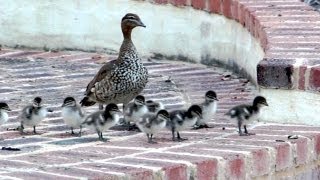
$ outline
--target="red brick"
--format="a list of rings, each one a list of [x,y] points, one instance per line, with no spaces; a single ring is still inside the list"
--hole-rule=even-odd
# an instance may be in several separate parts
[[[206,7],[206,0],[192,0],[191,5],[192,3],[192,6],[196,9],[205,9]]]
[[[179,165],[181,166],[178,165],[174,166],[164,167],[163,170],[165,173],[165,179],[172,180],[170,179],[179,180],[183,180],[188,179],[187,174],[186,167]]]
[[[227,170],[227,174],[228,179],[245,179],[246,175],[245,166],[245,162],[243,158],[234,158],[236,159],[229,160],[226,165],[227,167],[226,172]]]
[[[168,0],[154,0],[154,2],[160,4],[164,4],[168,3]]]
[[[94,171],[87,169],[81,168],[83,169],[68,167],[51,167],[49,168],[48,168],[43,169],[47,172],[55,174],[70,176],[75,177],[88,177],[88,179],[102,179],[111,180],[115,180],[119,179],[120,176],[118,175],[111,174],[107,172],[99,171]]]
[[[318,157],[320,153],[320,134],[316,134],[314,137],[314,142],[315,148],[314,146],[316,154]]]
[[[300,66],[299,69],[299,78],[298,89],[301,90],[305,90],[306,86],[305,88],[305,81],[307,77],[306,78],[306,74],[307,66]]]
[[[239,23],[243,25],[245,25],[245,13],[246,9],[244,5],[245,4],[241,4],[240,2],[238,9],[238,13]]]
[[[232,0],[231,10],[232,18],[233,19],[237,21],[239,21],[239,12],[238,14],[239,6],[239,2],[236,0]]]
[[[312,67],[310,71],[309,82],[309,87],[311,90],[318,91],[320,90],[320,66],[315,66],[317,67]]]
[[[277,146],[276,147],[276,171],[280,171],[290,167],[291,165],[291,149],[289,144],[284,143]]]
[[[221,13],[221,0],[209,0],[208,5],[209,3],[209,12],[211,12],[219,14]]]
[[[206,180],[217,179],[218,171],[217,172],[218,165],[217,161],[213,160],[207,160],[199,162],[196,163],[197,167],[197,176],[196,174],[197,179]]]
[[[221,0],[222,2],[222,11],[224,16],[228,18],[232,18],[232,14],[231,9],[232,0]]]
[[[187,5],[187,0],[172,0],[170,1],[173,5],[178,6],[183,6]]]
[[[300,138],[297,140],[295,140],[296,148],[297,157],[296,158],[296,163],[297,165],[301,165],[307,163],[309,152],[308,149],[308,139],[306,138]]]
[[[187,167],[185,164],[179,163],[175,163],[163,161],[147,159],[131,158],[119,158],[112,161],[115,162],[120,162],[126,164],[130,164],[134,165],[138,164],[142,164],[146,166],[157,167],[159,167],[164,171],[165,179],[173,179],[182,180],[187,179]]]
[[[99,163],[95,162],[93,163],[82,163],[78,165],[73,166],[73,168],[90,169],[98,170],[99,171],[109,173],[107,172],[112,172],[125,173],[128,177],[129,175],[129,179],[138,180],[140,180],[140,178],[144,180],[151,180],[153,176],[153,171],[149,169],[143,168],[138,168],[126,165],[122,165],[103,163]]]
[[[254,150],[252,153],[252,163],[253,161],[252,168],[252,175],[255,176],[261,176],[269,173],[270,165],[270,160],[271,158],[269,153],[267,149],[260,149],[258,150]]]

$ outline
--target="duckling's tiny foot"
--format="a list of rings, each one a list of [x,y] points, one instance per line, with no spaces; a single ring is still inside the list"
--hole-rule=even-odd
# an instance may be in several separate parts
[[[108,142],[110,140],[107,138],[99,138],[100,141],[104,142]]]
[[[178,138],[179,143],[180,142],[188,140],[188,138]]]
[[[247,134],[250,136],[251,135],[257,135],[254,133],[248,133],[250,132],[246,133]]]
[[[240,136],[249,136],[249,134],[243,133],[239,133]]]
[[[149,140],[148,143],[153,144],[157,144],[157,142],[152,140]]]

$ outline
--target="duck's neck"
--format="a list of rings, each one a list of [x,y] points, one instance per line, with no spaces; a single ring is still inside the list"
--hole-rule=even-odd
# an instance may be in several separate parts
[[[122,27],[123,37],[124,38],[122,44],[120,48],[119,55],[119,59],[123,61],[129,60],[132,59],[136,59],[132,57],[137,55],[136,50],[134,45],[131,39],[131,36],[132,28],[126,27]],[[127,58],[127,57],[131,57],[131,58]]]
[[[134,28],[131,27],[122,25],[122,27],[121,27],[124,39],[127,39],[131,41],[131,37],[132,29]]]

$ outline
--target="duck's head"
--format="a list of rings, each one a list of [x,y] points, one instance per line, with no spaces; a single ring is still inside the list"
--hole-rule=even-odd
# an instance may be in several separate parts
[[[126,27],[132,29],[138,26],[145,27],[146,27],[142,21],[140,19],[138,15],[131,13],[129,13],[125,15],[122,19],[121,24],[122,28]]]

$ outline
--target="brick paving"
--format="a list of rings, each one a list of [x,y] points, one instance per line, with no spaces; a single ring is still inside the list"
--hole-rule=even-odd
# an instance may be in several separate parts
[[[157,144],[148,144],[145,135],[142,133],[122,130],[118,128],[104,132],[104,136],[111,140],[107,142],[100,142],[94,132],[85,128],[83,137],[72,136],[60,116],[62,100],[67,96],[72,95],[79,101],[83,97],[83,93],[87,84],[104,62],[113,59],[115,55],[80,52],[46,52],[30,50],[22,50],[2,49],[0,53],[0,88],[1,100],[6,101],[13,110],[10,114],[9,122],[1,126],[0,137],[0,146],[20,148],[22,151],[0,151],[0,178],[9,179],[77,179],[81,178],[104,179],[187,179],[191,178],[202,179],[222,178],[235,179],[248,179],[278,172],[285,172],[290,169],[307,164],[319,162],[317,157],[320,153],[320,127],[298,125],[268,124],[261,122],[255,124],[250,127],[250,131],[258,134],[254,136],[242,137],[237,136],[235,124],[223,115],[231,106],[242,103],[250,103],[257,92],[254,87],[243,78],[238,77],[232,73],[214,66],[208,67],[201,65],[187,63],[145,58],[145,62],[150,74],[150,81],[143,93],[147,98],[161,101],[169,110],[186,107],[193,103],[200,103],[203,99],[204,93],[209,89],[217,91],[219,101],[218,114],[210,124],[215,128],[196,130],[188,130],[181,133],[183,137],[188,137],[188,141],[178,143],[171,141],[171,133],[165,130],[156,136]],[[7,128],[16,128],[19,124],[18,116],[23,106],[29,103],[36,96],[41,96],[46,106],[55,110],[37,128],[39,134],[34,135],[31,128],[26,129],[27,135],[22,136],[16,131],[8,131]],[[311,177],[320,177],[318,166],[310,168]],[[295,140],[288,140],[287,136],[292,134],[300,136]],[[84,108],[89,113],[95,111],[99,107]],[[224,78],[229,74],[231,78]],[[304,173],[298,175],[304,177]]]

